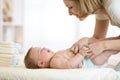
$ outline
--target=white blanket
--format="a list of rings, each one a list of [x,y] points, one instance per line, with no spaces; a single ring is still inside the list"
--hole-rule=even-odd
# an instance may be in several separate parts
[[[17,68],[10,68],[0,67],[0,80],[120,80],[120,72],[118,72],[110,68],[94,69],[33,69]]]

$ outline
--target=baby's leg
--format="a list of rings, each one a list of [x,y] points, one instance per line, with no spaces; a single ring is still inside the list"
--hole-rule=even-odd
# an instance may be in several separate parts
[[[119,51],[105,51],[103,52],[99,55],[92,59],[93,63],[97,65],[101,65],[105,63],[109,58],[110,56],[118,52]]]

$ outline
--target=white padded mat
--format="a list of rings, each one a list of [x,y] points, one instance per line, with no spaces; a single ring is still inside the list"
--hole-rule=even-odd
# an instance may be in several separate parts
[[[0,67],[0,80],[120,80],[120,72],[118,72],[110,68],[94,69],[30,69],[20,68]]]

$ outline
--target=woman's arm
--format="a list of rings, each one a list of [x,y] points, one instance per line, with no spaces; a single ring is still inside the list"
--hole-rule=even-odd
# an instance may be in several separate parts
[[[85,45],[88,45],[86,43],[90,44],[91,43],[98,41],[98,39],[104,39],[106,36],[109,24],[109,20],[107,16],[103,14],[98,14],[100,15],[97,14],[98,17],[96,19],[95,29],[94,32],[93,37],[89,38],[83,37],[85,38],[82,38],[78,41],[72,45],[71,50],[75,53],[79,52],[79,51],[81,48],[82,47]],[[105,17],[107,18],[104,18]]]
[[[108,19],[104,20],[100,20],[96,19],[95,29],[94,32],[93,37],[97,39],[104,39],[106,36],[109,24],[109,20]]]
[[[117,40],[109,40],[103,41],[105,51],[106,50],[115,50],[120,51],[120,39],[115,39]]]
[[[89,44],[88,46],[90,50],[88,51],[93,55],[89,57],[93,58],[98,55],[105,51],[110,51],[110,50],[114,51],[118,51],[119,53],[120,49],[120,45],[119,42],[120,44],[120,39],[114,39],[110,38],[110,39],[103,40]],[[87,53],[87,50],[86,51]]]

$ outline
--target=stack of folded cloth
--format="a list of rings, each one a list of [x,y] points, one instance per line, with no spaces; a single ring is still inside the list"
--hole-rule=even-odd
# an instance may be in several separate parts
[[[20,45],[18,43],[10,42],[0,42],[0,66],[9,66],[7,67],[13,66],[17,66],[19,63],[19,57],[20,53],[19,55],[20,49]]]

